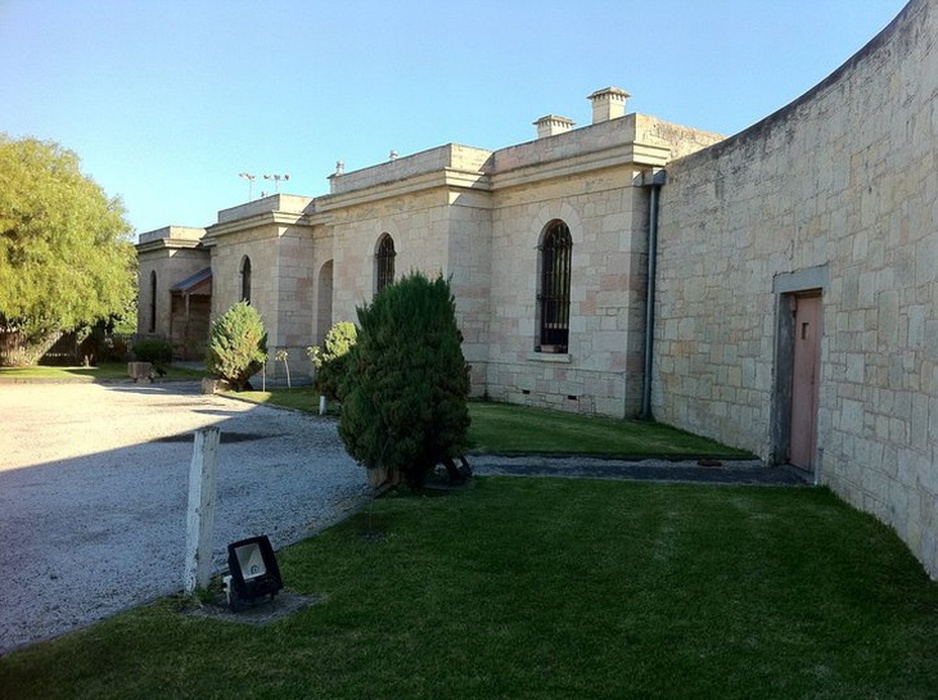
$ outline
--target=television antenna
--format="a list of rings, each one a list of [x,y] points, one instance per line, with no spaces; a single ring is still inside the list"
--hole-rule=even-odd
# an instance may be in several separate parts
[[[273,180],[275,183],[275,192],[279,192],[279,183],[281,180],[285,181],[289,181],[291,175],[287,174],[276,174],[270,175],[266,174],[262,176],[266,180]]]
[[[249,185],[249,201],[253,200],[253,183],[256,178],[256,175],[247,172],[243,172],[239,174],[239,178],[247,181]]]

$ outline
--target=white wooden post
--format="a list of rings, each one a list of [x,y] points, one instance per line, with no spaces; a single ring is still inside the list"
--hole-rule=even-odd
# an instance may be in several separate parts
[[[189,480],[184,589],[187,594],[191,594],[198,588],[208,587],[212,571],[213,525],[216,496],[216,482],[218,447],[220,440],[220,430],[216,426],[196,430]]]

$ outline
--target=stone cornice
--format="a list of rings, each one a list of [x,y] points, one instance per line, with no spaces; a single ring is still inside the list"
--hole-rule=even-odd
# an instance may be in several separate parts
[[[202,245],[202,241],[198,240],[163,238],[136,243],[135,248],[139,254],[161,250],[184,249],[199,249]]]
[[[571,156],[564,154],[554,159],[547,159],[501,171],[496,167],[493,173],[444,168],[344,192],[326,195],[315,199],[315,209],[320,213],[440,188],[485,192],[582,174],[604,169],[631,165],[644,168],[665,166],[671,158],[671,147],[662,144],[627,142]]]
[[[298,226],[311,227],[312,223],[308,214],[292,212],[268,211],[252,216],[212,225],[206,228],[206,234],[203,240],[204,247],[211,247],[217,244],[217,239],[238,232],[261,228],[267,226]]]
[[[567,157],[495,173],[492,177],[492,182],[495,189],[507,188],[578,175],[604,169],[631,165],[638,167],[664,167],[670,158],[670,148],[658,145],[634,143],[626,143],[621,145],[572,157]]]
[[[491,181],[489,176],[479,172],[472,172],[446,168],[390,182],[374,185],[363,189],[334,194],[326,195],[316,199],[316,212],[324,213],[334,210],[441,188],[462,190],[491,191]]]

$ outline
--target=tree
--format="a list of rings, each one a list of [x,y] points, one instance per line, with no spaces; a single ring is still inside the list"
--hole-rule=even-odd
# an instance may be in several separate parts
[[[356,342],[357,327],[349,321],[342,321],[335,324],[327,333],[323,342],[323,347],[315,346],[307,348],[307,352],[316,370],[314,385],[314,389],[331,400],[339,398],[339,384],[346,371],[349,350]]]
[[[341,381],[342,403],[339,433],[350,454],[372,472],[382,474],[371,482],[377,485],[384,477],[392,484],[402,475],[412,487],[419,488],[437,463],[452,465],[465,451],[470,420],[467,403],[470,386],[469,369],[461,349],[462,336],[456,323],[455,304],[448,282],[440,277],[432,281],[416,272],[385,288],[367,305],[357,308],[359,327],[356,344],[349,351],[346,373]]]
[[[260,314],[246,301],[240,301],[212,324],[206,362],[207,369],[213,374],[227,381],[236,392],[249,387],[249,378],[262,369],[267,358],[267,336]]]
[[[0,365],[35,364],[64,332],[110,318],[131,307],[135,292],[135,252],[130,239],[131,227],[124,218],[124,208],[118,198],[108,198],[98,184],[80,172],[78,156],[55,143],[28,138],[15,141],[0,133]]]

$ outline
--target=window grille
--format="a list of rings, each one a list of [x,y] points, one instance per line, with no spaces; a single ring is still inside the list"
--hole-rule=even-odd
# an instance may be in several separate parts
[[[380,292],[387,286],[393,283],[394,279],[394,259],[396,254],[392,237],[386,233],[381,236],[376,253],[376,293]]]
[[[156,330],[157,302],[157,274],[155,271],[151,271],[150,276],[150,303],[149,326],[149,332],[154,334]]]
[[[554,221],[549,224],[544,234],[540,248],[540,267],[541,271],[538,304],[540,312],[539,337],[538,351],[564,353],[568,351],[572,244],[572,240],[568,226],[563,221]]]
[[[250,303],[252,290],[252,268],[250,259],[247,255],[243,257],[241,267],[241,300],[246,301]]]

